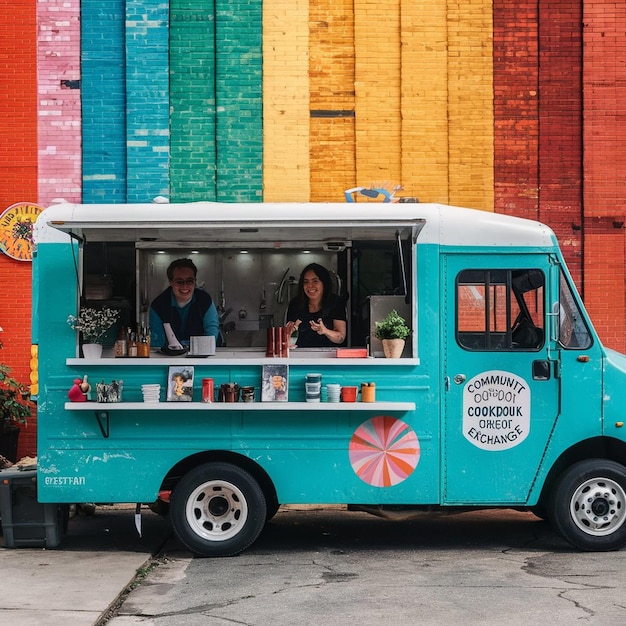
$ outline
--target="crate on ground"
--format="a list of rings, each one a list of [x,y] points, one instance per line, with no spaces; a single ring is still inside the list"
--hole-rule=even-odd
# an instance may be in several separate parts
[[[0,471],[0,513],[4,538],[4,544],[6,548],[40,547],[51,548],[58,546],[64,533],[65,525],[67,518],[67,506],[63,505],[47,503],[43,504],[37,501],[37,473],[34,469],[23,470],[10,468]]]

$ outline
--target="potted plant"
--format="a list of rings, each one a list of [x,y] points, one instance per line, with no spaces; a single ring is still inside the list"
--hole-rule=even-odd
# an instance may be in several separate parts
[[[375,329],[374,333],[375,337],[381,340],[383,347],[384,353],[387,358],[398,358],[402,353],[405,343],[406,338],[411,332],[403,317],[402,318],[394,308],[382,321],[375,322]]]
[[[117,310],[106,307],[100,308],[82,307],[79,312],[78,316],[68,315],[67,322],[71,328],[82,333],[83,341],[83,355],[87,358],[98,358],[102,353],[102,346],[100,342],[107,331],[117,322],[120,312]]]
[[[30,391],[28,387],[10,376],[10,368],[4,364],[0,364],[0,454],[13,463],[17,461],[17,448],[20,425],[27,425],[27,418],[31,416],[35,405],[30,398]]]

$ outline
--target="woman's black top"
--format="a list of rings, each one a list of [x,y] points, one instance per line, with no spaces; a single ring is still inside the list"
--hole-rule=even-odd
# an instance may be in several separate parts
[[[329,338],[324,335],[320,335],[311,329],[310,321],[316,321],[321,317],[325,326],[330,330],[333,330],[333,320],[339,320],[346,321],[346,311],[344,299],[338,297],[333,295],[328,305],[319,311],[313,312],[309,312],[307,303],[302,308],[297,298],[293,299],[289,305],[287,315],[287,321],[292,321],[301,320],[297,344],[298,347],[328,347],[340,345],[331,342]]]

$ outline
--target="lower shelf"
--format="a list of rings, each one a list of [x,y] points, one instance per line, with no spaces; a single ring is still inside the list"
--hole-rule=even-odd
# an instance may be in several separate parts
[[[318,402],[254,402],[250,403],[242,402],[232,403],[166,402],[151,403],[139,402],[103,403],[93,402],[67,402],[63,407],[69,411],[81,411],[104,412],[128,410],[138,411],[181,410],[230,411],[236,410],[253,411],[265,411],[269,410],[290,411],[383,411],[407,412],[415,410],[415,402],[376,402],[372,403],[356,402],[338,403]]]

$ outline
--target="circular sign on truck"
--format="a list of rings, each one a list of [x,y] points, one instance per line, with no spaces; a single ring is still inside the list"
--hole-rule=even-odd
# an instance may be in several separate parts
[[[0,216],[0,249],[7,255],[16,260],[23,261],[31,261],[33,253],[33,227],[38,215],[45,209],[33,203],[22,202],[13,205],[6,209]]]
[[[467,382],[463,391],[463,434],[468,441],[477,447],[485,450],[496,451],[509,449],[518,445],[528,437],[530,426],[531,391],[528,384],[524,379],[511,372],[496,370],[479,373]]]

